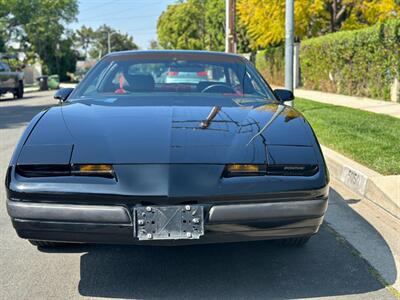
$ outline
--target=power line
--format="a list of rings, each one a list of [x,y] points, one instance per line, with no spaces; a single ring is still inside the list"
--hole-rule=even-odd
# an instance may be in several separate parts
[[[146,27],[130,28],[124,29],[124,30],[129,32],[130,31],[145,31],[156,30],[156,28],[148,27],[150,26],[144,26]]]
[[[139,32],[131,35],[133,36],[131,37],[135,38],[135,36],[139,36],[148,35],[150,34],[147,32]],[[156,34],[156,32],[153,33]]]
[[[126,20],[134,18],[137,19],[145,18],[156,17],[160,15],[158,14],[152,14],[150,15],[145,15],[127,16],[122,18],[118,18],[118,20]],[[78,22],[80,23],[85,22],[96,21],[100,22],[105,21],[111,21],[114,19],[102,18],[98,17],[96,18],[85,19],[79,20],[78,18]]]
[[[112,13],[103,14],[95,16],[92,16],[88,18],[80,20],[82,22],[96,20],[97,18],[108,17],[114,17],[123,14],[128,14],[127,10],[126,9],[122,9],[121,11],[112,12]],[[148,6],[145,4],[152,5],[156,5],[164,2],[156,2],[150,3],[146,2],[140,7],[142,8]],[[136,2],[135,2],[135,4],[140,4]]]
[[[152,32],[156,33],[156,31],[158,30],[154,29],[150,28],[152,29],[140,29],[134,30],[136,29],[129,30],[125,30],[125,32],[132,33],[145,33]]]
[[[119,1],[121,0],[114,0],[112,1],[108,1],[104,3],[101,4],[97,3],[96,4],[96,5],[91,6],[82,10],[83,11],[79,11],[82,12],[87,11],[94,8],[100,8]]]

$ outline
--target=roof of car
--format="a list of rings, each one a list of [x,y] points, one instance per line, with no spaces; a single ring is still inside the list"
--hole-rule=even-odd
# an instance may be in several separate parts
[[[175,55],[180,56],[180,55],[184,56],[188,56],[209,57],[218,57],[222,59],[225,58],[231,60],[238,60],[242,61],[246,59],[242,56],[236,54],[220,52],[215,51],[193,50],[131,50],[127,51],[123,51],[113,52],[107,55],[103,58],[112,58],[128,56],[168,56]]]

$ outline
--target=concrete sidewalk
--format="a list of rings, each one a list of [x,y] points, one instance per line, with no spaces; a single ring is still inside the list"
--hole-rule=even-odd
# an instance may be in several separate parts
[[[39,86],[27,86],[29,87],[24,87],[24,93],[36,92],[39,91]]]
[[[39,91],[39,86],[35,85],[33,86],[29,86],[24,88],[24,92],[26,93],[35,92]],[[78,83],[62,83],[64,82],[60,83],[59,88],[75,88],[77,84]]]
[[[388,115],[393,117],[400,118],[400,103],[398,103],[387,101],[376,100],[368,98],[351,96],[323,92],[310,90],[299,89],[295,89],[294,93],[296,97],[303,98],[319,102],[335,105],[343,106],[367,111],[382,114]]]

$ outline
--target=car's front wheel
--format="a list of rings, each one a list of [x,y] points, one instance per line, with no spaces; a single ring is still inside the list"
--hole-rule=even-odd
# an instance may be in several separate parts
[[[303,237],[299,237],[283,239],[278,240],[278,242],[280,245],[287,246],[300,246],[304,245],[310,240],[311,236],[305,236]]]

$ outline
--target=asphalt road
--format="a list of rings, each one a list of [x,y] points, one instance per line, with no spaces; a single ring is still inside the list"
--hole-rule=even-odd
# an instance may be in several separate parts
[[[191,299],[195,298],[220,299],[284,299],[303,298],[390,299],[394,298],[372,274],[370,267],[349,244],[324,224],[320,232],[303,248],[280,247],[272,242],[259,242],[218,245],[204,245],[188,247],[157,247],[84,245],[67,247],[51,251],[38,249],[16,236],[6,212],[4,185],[0,184],[0,191],[0,293],[0,299],[75,299],[83,297],[122,298],[150,298]],[[15,145],[25,126],[36,113],[50,105],[57,105],[49,93],[30,93],[22,100],[0,99],[0,173],[3,181],[6,168]],[[333,201],[340,201],[340,193],[332,192]],[[332,205],[330,214],[335,214],[336,205]]]

